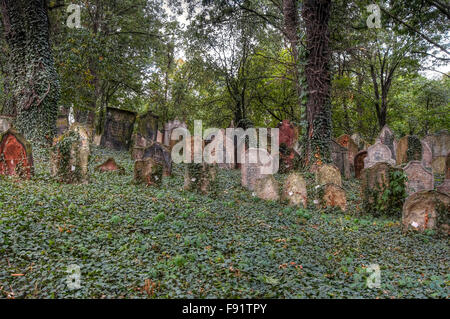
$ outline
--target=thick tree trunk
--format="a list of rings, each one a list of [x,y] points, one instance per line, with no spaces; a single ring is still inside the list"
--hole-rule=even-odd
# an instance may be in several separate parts
[[[46,4],[46,0],[0,0],[0,4],[5,32],[6,40],[10,50],[9,64],[11,69],[10,79],[11,97],[11,102],[16,113],[15,126],[28,140],[41,145],[48,145],[51,141],[56,132],[56,124],[58,109],[57,105],[60,94],[59,80],[55,68],[49,38],[49,23]]]
[[[305,152],[305,163],[307,166],[330,162],[330,145],[332,128],[331,123],[331,108],[330,95],[331,81],[329,67],[330,58],[329,41],[329,31],[328,26],[331,8],[331,0],[304,0],[302,15],[306,25],[306,36],[308,56],[307,58],[306,75],[308,87],[307,118],[307,126]]]

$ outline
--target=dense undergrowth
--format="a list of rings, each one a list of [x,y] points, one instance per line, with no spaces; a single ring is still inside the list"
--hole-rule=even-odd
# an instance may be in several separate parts
[[[48,160],[36,159],[36,175],[32,181],[19,182],[8,178],[0,178],[0,298],[290,298],[445,298],[449,296],[449,239],[430,233],[402,233],[399,219],[374,218],[357,212],[361,206],[358,181],[344,181],[350,206],[348,212],[308,210],[290,208],[281,204],[259,200],[240,187],[240,172],[219,170],[218,190],[211,197],[183,191],[182,167],[175,167],[174,177],[165,179],[160,189],[133,184],[133,163],[128,154],[96,149],[90,162],[91,178],[89,185],[66,185],[55,182],[48,174]],[[94,167],[112,155],[126,170],[126,175],[94,172]],[[366,266],[379,263],[381,270],[381,287],[371,289],[366,286]],[[67,288],[67,267],[73,263],[81,267],[81,288],[73,291]]]

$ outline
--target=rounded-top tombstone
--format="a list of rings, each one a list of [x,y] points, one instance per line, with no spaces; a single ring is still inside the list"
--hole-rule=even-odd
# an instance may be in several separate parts
[[[22,178],[30,179],[34,172],[32,150],[31,144],[19,133],[12,128],[9,128],[8,130],[0,134],[0,175],[14,176],[18,176]]]

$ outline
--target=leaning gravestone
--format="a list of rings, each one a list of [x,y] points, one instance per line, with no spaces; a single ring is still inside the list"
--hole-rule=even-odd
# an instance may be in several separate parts
[[[11,176],[18,176],[25,179],[30,179],[34,171],[32,151],[31,144],[19,133],[11,128],[0,134],[0,175]]]
[[[13,119],[12,117],[0,116],[0,133],[2,133],[6,131],[11,128],[11,125],[13,121]]]
[[[339,170],[336,166],[332,165],[323,165],[318,168],[318,170],[316,174],[316,181],[318,185],[323,185],[331,183],[339,186],[343,186],[342,185],[341,175]]]
[[[278,201],[280,197],[279,194],[279,185],[278,183],[273,176],[274,175],[269,175],[257,180],[254,189],[255,196],[263,200]]]
[[[348,150],[348,160],[351,172],[354,173],[355,169],[354,168],[354,157],[357,155],[358,151],[358,146],[356,143],[349,135],[345,134],[337,138],[337,143],[344,147]]]
[[[364,160],[367,156],[367,150],[365,150],[358,152],[355,156],[354,160],[355,178],[359,178],[361,176],[361,172],[364,168]]]
[[[423,152],[422,148],[422,144],[420,140],[417,136],[412,135],[412,136],[407,135],[403,137],[398,141],[396,149],[396,164],[399,165],[413,161],[422,161],[422,156]]]
[[[410,161],[407,165],[403,170],[408,178],[408,180],[406,183],[407,190],[407,194],[410,195],[416,192],[424,190],[430,190],[434,189],[434,177],[431,171],[427,170],[421,163],[420,161]]]
[[[330,183],[322,186],[322,190],[323,194],[321,201],[322,207],[339,207],[344,213],[346,210],[347,206],[346,195],[345,190],[341,187],[332,183]]]
[[[162,182],[163,176],[163,168],[162,164],[157,162],[151,158],[147,158],[142,160],[136,160],[134,168],[134,179],[136,183],[143,183],[149,186],[160,186]]]
[[[104,147],[110,148],[116,150],[123,150],[128,151],[131,145],[131,139],[133,131],[134,124],[136,119],[136,113],[124,110],[117,109],[108,107],[106,111],[106,118],[103,135],[102,136],[100,145]]]
[[[379,139],[382,144],[387,145],[391,152],[391,158],[396,161],[396,146],[397,142],[395,138],[395,136],[391,129],[386,125],[385,125],[380,132],[378,139]]]
[[[412,229],[422,231],[429,229],[433,230],[434,229],[442,231],[448,235],[450,231],[449,219],[450,215],[450,197],[445,194],[431,190],[427,191],[421,191],[413,194],[406,199],[403,207],[402,222],[404,229]]]
[[[68,131],[54,140],[51,150],[51,168],[52,176],[56,178],[61,182],[66,183],[88,183],[88,162],[90,151],[89,140],[89,136],[85,128],[79,124],[74,124]]]
[[[444,130],[435,134],[429,135],[424,138],[424,141],[430,146],[432,153],[432,168],[435,173],[444,174],[445,168],[445,163],[446,157],[450,149],[450,135],[448,131]]]
[[[274,159],[266,150],[254,148],[250,148],[243,153],[241,160],[241,182],[242,186],[248,189],[253,191],[257,180],[263,178],[268,175],[271,175],[276,172],[274,171],[276,164]]]
[[[307,206],[307,196],[306,183],[301,174],[296,172],[292,172],[286,179],[284,183],[282,194],[282,199],[288,202],[292,206],[303,206],[305,209]]]
[[[331,157],[334,164],[345,178],[349,178],[351,177],[350,168],[349,157],[347,148],[344,147],[340,145],[334,140],[332,139],[330,143],[330,147]]]
[[[381,162],[385,162],[393,166],[395,165],[395,161],[396,160],[392,159],[392,155],[390,150],[388,146],[378,141],[377,143],[371,146],[367,149],[367,156],[364,160],[364,168],[369,168],[377,163]]]

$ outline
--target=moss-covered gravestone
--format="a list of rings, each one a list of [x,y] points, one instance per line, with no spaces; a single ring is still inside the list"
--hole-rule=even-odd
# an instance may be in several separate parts
[[[437,188],[437,190],[448,195],[450,195],[450,154],[449,152],[446,158],[445,178],[444,182],[440,184]]]
[[[346,178],[350,178],[351,176],[351,172],[349,160],[349,154],[348,149],[342,146],[334,140],[331,140],[330,144],[330,148],[331,156],[333,163],[339,170],[344,177]]]
[[[278,201],[280,197],[279,194],[279,185],[278,183],[273,176],[274,175],[268,175],[258,180],[257,180],[255,184],[254,191],[255,196],[263,200]]]
[[[402,218],[402,222],[404,229],[412,229],[422,231],[429,229],[432,230],[439,230],[449,235],[450,229],[450,198],[448,195],[432,190],[428,190],[415,193],[407,198],[403,206]]]
[[[163,177],[163,164],[159,163],[151,158],[147,158],[142,160],[136,160],[134,168],[134,179],[136,183],[143,183],[149,186],[155,186],[159,187],[161,185]]]
[[[406,179],[402,169],[394,167],[385,162],[378,162],[372,166],[364,169],[361,173],[361,192],[363,203],[363,207],[364,211],[376,216],[387,214],[397,215],[400,211],[406,196],[406,187],[405,183]]]
[[[355,155],[354,160],[355,177],[358,178],[361,176],[361,173],[364,168],[364,160],[367,156],[367,150],[362,150]]]
[[[331,183],[340,186],[342,186],[342,182],[341,175],[339,170],[336,166],[332,165],[323,165],[318,168],[316,175],[316,181],[318,185],[323,185]]]
[[[445,172],[445,165],[446,157],[450,150],[450,135],[448,131],[444,130],[439,132],[425,137],[424,140],[430,146],[432,153],[432,168],[435,173],[444,174]]]
[[[32,151],[31,144],[19,133],[11,128],[0,134],[0,175],[11,176],[17,176],[26,179],[30,179],[34,171]]]
[[[163,166],[163,176],[170,176],[172,172],[172,162],[171,153],[168,148],[158,142],[150,141],[152,145],[150,145],[144,149],[142,159],[151,158],[158,163]]]
[[[57,136],[60,136],[64,134],[69,128],[69,121],[68,117],[69,113],[67,109],[63,108],[61,108],[58,115],[57,120]]]
[[[410,161],[403,169],[408,179],[406,183],[407,189],[407,194],[410,195],[416,192],[424,190],[430,190],[434,189],[434,176],[431,171],[427,170],[420,161]]]
[[[282,199],[288,202],[292,206],[303,206],[305,209],[307,206],[307,194],[306,183],[304,179],[301,174],[296,172],[292,172],[285,180],[282,192]]]
[[[278,126],[279,132],[279,139],[280,161],[280,170],[283,172],[288,172],[294,168],[294,161],[296,154],[294,147],[298,140],[299,132],[297,128],[287,120],[283,120],[281,124]]]
[[[133,131],[134,124],[136,119],[136,113],[124,110],[117,109],[108,107],[106,111],[106,118],[104,127],[104,131],[102,135],[100,145],[104,147],[113,149],[121,151],[125,150],[126,151],[130,149],[131,143],[131,139]]]
[[[157,141],[158,125],[158,116],[155,115],[150,111],[143,114],[139,114],[136,119],[135,128],[135,133],[137,133],[141,136],[147,140],[156,141]]]
[[[380,132],[378,139],[379,139],[381,143],[387,146],[391,152],[391,157],[395,162],[396,158],[396,146],[397,142],[394,134],[390,128],[386,125],[385,125]]]
[[[215,192],[216,188],[217,167],[215,164],[199,163],[191,163],[185,164],[184,183],[184,189],[190,191],[194,191],[202,193],[207,194]]]
[[[422,161],[422,154],[423,152],[422,147],[422,143],[418,137],[413,135],[411,136],[408,135],[401,138],[398,142],[396,148],[396,164],[399,165],[413,161]]]
[[[265,177],[274,173],[274,169],[276,166],[275,160],[266,150],[254,148],[250,148],[242,154],[241,161],[241,185],[249,190],[253,191],[257,180]]]
[[[68,132],[67,132],[54,140],[51,150],[51,168],[52,176],[64,183],[88,183],[88,164],[90,152],[89,140],[89,136],[85,128],[79,124],[73,124]]]

